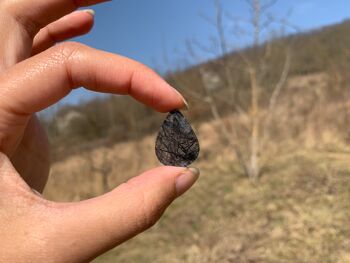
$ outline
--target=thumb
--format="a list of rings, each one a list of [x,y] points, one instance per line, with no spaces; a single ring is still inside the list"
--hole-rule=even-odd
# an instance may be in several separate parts
[[[73,204],[60,204],[57,210],[58,216],[52,231],[58,231],[55,233],[60,241],[56,243],[54,254],[64,250],[66,258],[61,262],[78,262],[90,260],[130,238],[154,225],[173,200],[181,195],[189,189],[195,182],[199,175],[199,170],[195,168],[161,167],[149,171],[121,185],[111,192],[99,197]]]

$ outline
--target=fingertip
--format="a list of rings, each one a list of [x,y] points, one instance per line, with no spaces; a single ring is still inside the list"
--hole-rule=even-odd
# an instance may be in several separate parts
[[[136,63],[134,68],[130,69],[133,71],[131,80],[129,84],[130,90],[129,88],[128,93],[136,99],[140,101],[159,112],[165,113],[175,109],[179,109],[183,107],[185,103],[182,95],[173,87],[168,83],[159,75],[155,71],[148,67],[142,64]]]
[[[174,199],[182,195],[192,187],[199,177],[200,173],[199,168],[192,168],[168,166],[163,166],[161,167],[155,168],[144,173],[139,176],[132,179],[128,182],[129,184],[138,185],[143,188],[154,189],[158,188],[167,189],[171,192],[171,189],[175,189]]]
[[[179,109],[182,110],[187,110],[188,108],[188,104],[185,99],[179,91],[164,80],[163,79],[164,84],[160,84],[163,85],[162,90],[163,96],[160,96],[160,92],[155,91],[154,98],[152,101],[153,105],[151,105],[151,107],[162,113],[167,113],[173,110]]]
[[[154,168],[145,172],[140,175],[129,180],[128,183],[136,184],[140,184],[143,188],[144,187],[146,183],[159,183],[156,181],[165,181],[176,184],[175,183],[176,178],[183,172],[187,169],[182,167],[166,166],[159,166],[161,167]]]
[[[177,197],[181,196],[182,195],[192,187],[199,177],[200,173],[199,169],[195,168],[187,168],[186,170],[181,173],[181,175],[176,178],[176,187]]]
[[[183,110],[187,110],[185,111],[189,110],[189,105],[185,98],[183,96],[177,89],[173,88],[175,90],[179,97],[181,101],[181,106],[178,108],[177,109]]]
[[[81,22],[79,23],[84,24],[86,24],[86,26],[90,31],[95,22],[95,14],[96,14],[94,10],[92,9],[87,9],[85,10],[79,11],[80,15],[83,17]],[[85,33],[87,33],[86,31]]]
[[[74,23],[76,25],[71,24],[71,27],[75,27],[89,29],[89,31],[92,27],[94,23],[95,19],[95,11],[91,9],[87,9],[85,10],[77,11],[72,14],[71,15],[70,19],[70,23]],[[83,30],[84,33],[87,33],[86,29],[85,31]]]
[[[172,104],[164,104],[163,111],[161,112],[168,112],[176,109],[187,110],[188,110],[188,104],[187,102],[181,93],[175,88],[169,84],[164,80],[167,86],[167,89],[171,90],[172,94]]]
[[[86,10],[82,10],[82,11],[87,13],[91,15],[93,17],[95,17],[95,11],[92,9],[84,9]]]

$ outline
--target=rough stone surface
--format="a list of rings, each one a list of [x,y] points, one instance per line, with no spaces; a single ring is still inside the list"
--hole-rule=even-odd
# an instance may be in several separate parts
[[[186,167],[196,160],[199,154],[200,146],[197,138],[191,126],[184,116],[182,115],[180,111],[176,110],[169,113],[164,122],[161,128],[157,137],[155,149],[156,154],[158,159],[162,164],[172,166]]]

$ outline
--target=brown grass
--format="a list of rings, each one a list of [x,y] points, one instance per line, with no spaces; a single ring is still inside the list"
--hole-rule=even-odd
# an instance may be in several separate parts
[[[348,143],[344,111],[349,105],[334,103],[324,104],[323,95],[327,88],[323,74],[315,74],[308,79],[304,77],[291,79],[275,113],[275,127],[273,131],[272,149],[265,149],[271,160],[265,168],[263,175],[258,183],[253,183],[244,177],[234,157],[232,149],[222,144],[214,122],[203,123],[195,127],[200,140],[202,149],[200,158],[195,165],[201,169],[202,175],[198,182],[191,191],[171,205],[158,224],[150,230],[95,260],[96,263],[123,262],[211,263],[216,262],[333,262],[345,263],[350,261],[350,148]],[[142,171],[158,165],[154,152],[155,133],[138,141],[117,144],[108,148],[101,147],[80,155],[72,156],[53,165],[52,172],[45,194],[49,199],[63,201],[81,200],[102,194],[101,174],[92,171],[84,154],[89,154],[97,166],[102,164],[105,155],[112,167],[109,183],[112,188]]]
[[[96,262],[225,262],[348,262],[350,247],[350,227],[348,223],[350,219],[350,180],[350,170],[347,166],[342,167],[343,157],[350,161],[350,155],[344,155],[335,162],[333,154],[309,151],[301,151],[287,157],[283,156],[277,159],[270,171],[265,173],[258,185],[241,176],[229,162],[223,162],[218,166],[202,166],[202,177],[193,190],[173,204],[154,228],[94,261]]]

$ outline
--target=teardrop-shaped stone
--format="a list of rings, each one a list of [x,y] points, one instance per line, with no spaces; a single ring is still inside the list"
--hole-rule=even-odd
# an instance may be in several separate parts
[[[157,137],[155,149],[156,154],[158,159],[162,164],[172,166],[186,167],[196,160],[199,154],[200,146],[197,138],[191,126],[181,112],[177,110],[170,112],[164,121],[162,126]]]

